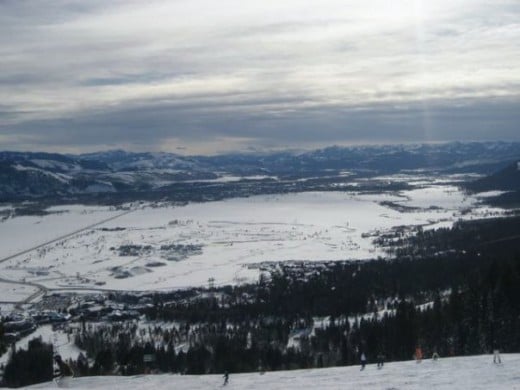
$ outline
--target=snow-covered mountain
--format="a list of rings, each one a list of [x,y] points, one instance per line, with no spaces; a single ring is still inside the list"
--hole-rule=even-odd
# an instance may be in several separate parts
[[[224,387],[222,375],[204,375],[200,376],[182,375],[143,375],[130,377],[100,376],[96,377],[66,378],[60,384],[64,387],[98,389],[105,388],[130,390],[135,389],[169,389],[202,390],[219,388],[256,390],[349,389],[405,390],[420,389],[455,390],[511,390],[520,389],[520,354],[503,354],[501,364],[493,364],[491,355],[447,358],[436,361],[424,360],[419,364],[413,361],[386,363],[382,369],[377,369],[375,364],[369,364],[362,372],[358,366],[303,370],[269,372],[263,373],[230,374],[229,384]],[[57,384],[52,382],[31,386],[31,388],[56,388]]]
[[[163,169],[194,170],[201,169],[200,165],[197,161],[187,157],[183,157],[175,154],[167,153],[133,153],[120,150],[112,150],[114,151],[101,152],[79,155],[80,161],[98,161],[105,164],[113,170],[118,171],[144,170],[155,169]]]
[[[78,156],[44,153],[0,152],[0,199],[22,199],[45,196],[64,196],[76,194],[106,193],[126,191],[137,191],[148,190],[177,181],[183,181],[191,179],[214,179],[216,175],[188,159],[182,158],[172,154],[130,153],[119,151],[112,151]]]
[[[119,150],[79,155],[66,155],[49,153],[0,152],[0,201],[28,199],[39,197],[64,197],[74,195],[147,192],[166,189],[174,183],[223,182],[229,179],[271,177],[290,180],[305,177],[317,177],[349,171],[361,175],[387,174],[407,170],[422,170],[464,173],[468,172],[491,173],[520,158],[520,143],[495,142],[491,143],[455,143],[428,145],[394,145],[351,147],[332,147],[308,152],[240,153],[212,156],[195,156],[189,157],[166,153],[132,153]]]

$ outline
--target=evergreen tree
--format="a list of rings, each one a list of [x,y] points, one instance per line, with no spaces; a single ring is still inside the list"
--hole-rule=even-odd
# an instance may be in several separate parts
[[[47,344],[42,342],[41,338],[36,338],[29,341],[28,350],[21,349],[13,352],[5,368],[4,377],[5,384],[10,387],[19,387],[52,380],[53,376],[53,350],[51,344]]]

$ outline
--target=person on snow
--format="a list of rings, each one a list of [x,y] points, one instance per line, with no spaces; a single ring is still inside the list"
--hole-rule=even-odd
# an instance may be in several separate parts
[[[367,360],[366,356],[364,352],[362,352],[360,358],[361,366],[361,370],[364,370],[366,365]]]
[[[493,351],[493,363],[496,364],[501,364],[501,360],[500,353],[498,348],[495,348]]]
[[[434,351],[432,355],[432,359],[433,361],[437,361],[439,358],[440,357],[438,353],[436,352],[438,351]]]
[[[380,353],[377,356],[377,368],[382,368],[384,364],[385,356],[382,352],[378,352]]]
[[[423,355],[422,350],[420,346],[417,346],[415,351],[415,355],[414,356],[417,363],[423,362],[422,361]]]
[[[60,355],[56,355],[54,358],[56,364],[58,368],[58,370],[56,370],[54,374],[54,378],[73,377],[74,373],[72,369],[68,364],[63,361]]]
[[[229,375],[228,371],[225,371],[224,376],[223,374],[224,381],[223,386],[226,386],[228,383],[229,379]]]

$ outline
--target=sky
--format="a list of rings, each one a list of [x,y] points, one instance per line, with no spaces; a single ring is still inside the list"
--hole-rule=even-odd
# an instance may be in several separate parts
[[[329,145],[501,140],[520,141],[520,2],[516,0],[363,0],[279,0],[273,1],[191,0],[0,0],[0,150],[23,150],[77,153],[120,148],[135,151],[162,151],[186,154],[213,154],[234,151],[318,148]]]

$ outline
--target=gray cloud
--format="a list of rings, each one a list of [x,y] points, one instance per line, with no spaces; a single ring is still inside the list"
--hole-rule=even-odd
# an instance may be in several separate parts
[[[277,115],[260,115],[247,111],[198,113],[198,106],[173,107],[167,104],[111,110],[55,120],[36,121],[15,126],[13,132],[25,134],[24,142],[36,143],[44,150],[55,148],[93,150],[107,149],[122,146],[135,150],[159,149],[157,143],[162,142],[166,150],[188,145],[187,153],[211,153],[243,148],[269,149],[282,145],[304,147],[309,147],[340,143],[417,142],[496,139],[495,130],[500,129],[501,139],[518,139],[518,125],[520,118],[517,102],[503,99],[483,99],[472,101],[460,101],[442,102],[426,107],[420,104],[402,107],[383,105],[362,108],[320,107]]]
[[[91,150],[120,146],[138,150],[163,150],[185,148],[187,152],[208,153],[236,148],[280,146],[309,147],[333,143],[355,143],[440,141],[447,140],[520,139],[517,129],[520,85],[519,7],[515,1],[400,1],[391,3],[380,0],[365,2],[330,0],[320,2],[287,0],[267,7],[261,3],[247,6],[232,0],[226,0],[217,7],[206,1],[175,2],[165,1],[15,1],[0,2],[0,149]]]

